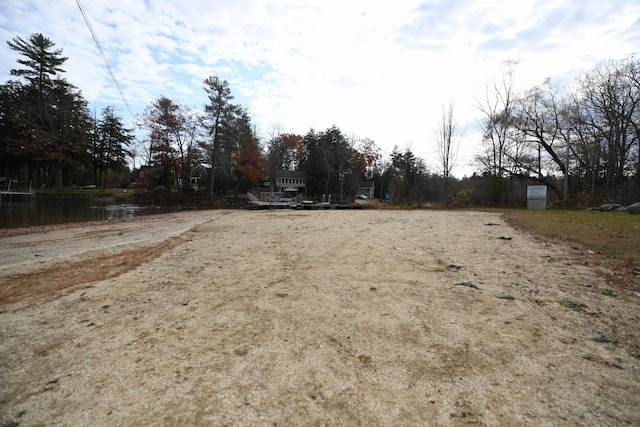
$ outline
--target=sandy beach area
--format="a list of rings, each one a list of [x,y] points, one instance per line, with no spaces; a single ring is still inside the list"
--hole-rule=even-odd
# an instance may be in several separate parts
[[[0,426],[263,425],[532,425],[640,425],[640,292],[613,288],[594,268],[587,251],[542,240],[509,227],[498,214],[456,211],[293,211],[210,210],[160,215],[129,221],[52,228],[21,234],[0,236]]]

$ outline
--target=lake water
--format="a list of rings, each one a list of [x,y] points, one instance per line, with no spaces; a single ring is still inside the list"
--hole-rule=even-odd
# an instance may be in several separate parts
[[[112,205],[96,204],[86,200],[75,200],[59,199],[59,200],[11,201],[3,200],[0,206],[0,228],[10,228],[76,222],[102,220],[111,220],[131,218],[137,216],[173,212],[186,209],[178,207],[167,207],[147,206],[128,204],[116,204]]]

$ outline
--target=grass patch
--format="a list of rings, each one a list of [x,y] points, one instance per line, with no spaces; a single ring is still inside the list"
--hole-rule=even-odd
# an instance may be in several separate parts
[[[624,212],[574,211],[567,211],[547,210],[543,211],[527,210],[505,211],[505,218],[510,224],[533,234],[563,241],[576,243],[592,251],[622,259],[634,264],[640,267],[640,215],[633,215]]]
[[[634,215],[624,212],[576,211],[554,210],[503,210],[503,214],[505,219],[510,225],[534,235],[549,239],[579,246],[598,258],[597,263],[605,265],[622,277],[624,282],[638,282],[640,275],[640,215]]]

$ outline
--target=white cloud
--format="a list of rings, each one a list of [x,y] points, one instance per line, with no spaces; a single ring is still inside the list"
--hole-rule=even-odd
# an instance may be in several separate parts
[[[320,130],[335,124],[347,133],[372,138],[387,151],[410,144],[420,156],[433,157],[433,135],[442,105],[454,100],[459,123],[473,123],[479,114],[474,106],[489,76],[498,72],[502,60],[519,59],[518,80],[525,87],[541,82],[546,76],[565,81],[605,60],[624,58],[640,45],[640,6],[634,2],[583,0],[556,1],[404,0],[393,2],[347,1],[282,1],[244,0],[224,2],[149,0],[97,0],[82,2],[133,112],[141,112],[152,99],[164,95],[199,109],[207,99],[201,81],[213,74],[229,81],[237,101],[247,108],[261,130],[279,123],[284,131],[306,133],[311,127]],[[66,77],[81,89],[90,103],[123,105],[75,1],[24,0],[4,2],[0,8],[0,37],[6,40],[40,31],[53,40],[69,58]],[[18,56],[2,43],[0,77],[6,82]],[[467,153],[478,147],[472,130],[467,131]]]

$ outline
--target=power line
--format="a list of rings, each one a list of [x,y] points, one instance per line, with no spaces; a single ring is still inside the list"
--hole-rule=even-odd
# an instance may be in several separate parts
[[[108,70],[117,89],[124,103],[132,118],[134,118],[134,115],[131,110],[116,79],[113,71],[106,56],[100,43],[92,27],[87,15],[84,10],[83,6],[81,5],[80,0],[75,0],[85,21],[95,42]]]

